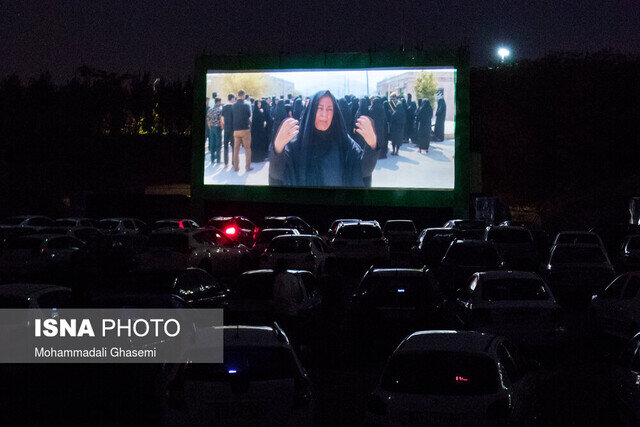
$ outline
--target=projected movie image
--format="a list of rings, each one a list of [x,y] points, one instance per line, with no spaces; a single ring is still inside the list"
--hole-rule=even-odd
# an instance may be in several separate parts
[[[229,185],[358,188],[454,189],[455,123],[455,69],[426,68],[422,69],[383,69],[250,72],[208,72],[206,86],[206,111],[204,149],[204,185]]]

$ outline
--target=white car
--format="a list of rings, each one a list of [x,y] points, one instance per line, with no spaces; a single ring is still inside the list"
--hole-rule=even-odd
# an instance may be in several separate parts
[[[640,289],[640,272],[633,272],[624,274],[619,276],[608,285],[604,291],[593,297],[591,304],[591,313],[594,326],[605,333],[621,339],[628,339],[640,331],[640,295],[638,292]]]
[[[312,425],[313,398],[310,380],[284,333],[275,324],[273,327],[257,326],[222,326],[224,337],[224,362],[215,364],[199,363],[188,363],[176,365],[165,365],[159,383],[162,406],[163,424],[180,426],[187,425]],[[198,340],[197,335],[193,347],[185,354],[211,345],[207,339]]]
[[[119,235],[138,234],[143,233],[147,227],[145,223],[140,220],[133,218],[108,218],[98,221],[97,226],[105,234],[115,234]]]
[[[528,363],[521,358],[511,343],[501,337],[469,331],[419,331],[407,336],[392,354],[367,405],[366,422],[377,425],[518,425],[533,418],[534,402],[531,374],[527,373]]]
[[[500,255],[505,261],[507,267],[513,269],[535,271],[539,266],[537,250],[530,231],[523,227],[511,226],[490,226],[485,229],[484,240],[493,242]]]
[[[14,276],[40,276],[44,279],[50,279],[49,275],[60,272],[69,267],[72,254],[86,245],[81,241],[71,236],[46,234],[35,234],[26,236],[9,239],[0,251],[0,268]]]
[[[593,244],[598,245],[604,249],[605,247],[599,235],[594,232],[588,231],[563,231],[556,234],[553,245],[562,244]]]
[[[456,312],[465,329],[480,331],[505,336],[522,347],[552,347],[560,344],[565,335],[566,329],[564,324],[562,311],[545,282],[536,273],[521,271],[489,271],[473,274],[469,281],[469,286],[461,291],[456,302]]]
[[[260,268],[267,269],[273,269],[281,258],[286,261],[288,269],[306,270],[312,273],[317,277],[329,274],[330,264],[335,258],[331,250],[320,237],[313,235],[282,235],[276,237],[270,242],[268,247],[260,259]]]
[[[375,263],[388,261],[390,255],[390,251],[388,242],[384,237],[381,229],[377,221],[360,221],[356,223],[342,223],[338,228],[335,235],[330,242],[338,260],[346,262],[352,261],[361,262],[365,262],[370,265]]]
[[[150,234],[147,251],[140,255],[140,269],[165,269],[173,270],[194,267],[200,268],[216,276],[234,274],[249,268],[250,264],[250,252],[245,246],[230,239],[220,231],[214,228],[195,229],[184,229],[177,228],[159,230]]]
[[[620,256],[621,261],[623,266],[629,269],[640,269],[640,235],[637,234],[626,237],[622,245]]]

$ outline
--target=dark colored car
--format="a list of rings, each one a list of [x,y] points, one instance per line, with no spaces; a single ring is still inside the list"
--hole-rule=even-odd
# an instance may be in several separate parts
[[[269,217],[264,217],[264,228],[288,228],[295,229],[301,234],[305,234],[318,235],[317,229],[313,227],[301,218],[297,216],[273,216]]]
[[[442,228],[450,228],[455,229],[459,231],[458,237],[461,239],[480,240],[483,239],[485,229],[488,225],[486,222],[479,220],[454,219],[447,222]]]
[[[416,243],[412,248],[412,256],[415,264],[419,266],[425,265],[431,268],[437,267],[448,249],[452,241],[456,240],[459,230],[446,228],[428,228],[423,230],[418,237]]]
[[[391,254],[398,254],[407,255],[411,253],[411,248],[417,237],[417,232],[413,221],[409,220],[387,220],[383,228],[383,233],[389,244]]]
[[[252,247],[256,237],[260,230],[254,223],[245,217],[240,216],[226,217],[218,216],[210,219],[208,225],[216,228],[224,232],[231,239],[243,244],[248,247]]]
[[[491,226],[486,229],[484,237],[486,241],[493,242],[501,256],[505,261],[506,267],[510,269],[517,270],[536,271],[539,265],[539,260],[537,250],[532,235],[526,228],[517,226]]]

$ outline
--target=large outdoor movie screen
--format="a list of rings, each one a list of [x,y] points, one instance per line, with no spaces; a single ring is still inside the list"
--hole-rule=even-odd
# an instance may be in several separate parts
[[[451,68],[387,69],[280,71],[256,72],[231,72],[209,71],[206,77],[206,116],[203,146],[204,154],[204,185],[286,186],[305,187],[454,190],[456,69]]]

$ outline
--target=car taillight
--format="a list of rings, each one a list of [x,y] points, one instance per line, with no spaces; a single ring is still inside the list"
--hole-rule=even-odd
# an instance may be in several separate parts
[[[172,380],[167,388],[166,397],[168,406],[175,409],[183,411],[186,410],[186,404],[184,394],[184,390],[183,381],[176,379]]]
[[[302,408],[307,407],[310,403],[312,399],[312,391],[311,384],[309,380],[305,378],[298,378],[295,382],[294,407],[297,408]]]
[[[487,419],[492,420],[503,419],[509,416],[511,410],[511,406],[509,400],[505,398],[494,402],[490,404],[487,410]]]
[[[371,413],[375,415],[384,416],[387,414],[387,406],[385,402],[379,396],[372,394],[367,404],[367,410]]]
[[[481,309],[476,309],[472,310],[472,314],[471,319],[473,324],[476,325],[481,324],[481,325],[493,323],[492,322],[491,310]]]
[[[236,235],[238,230],[237,229],[235,226],[229,226],[223,231],[229,236],[234,236]]]

